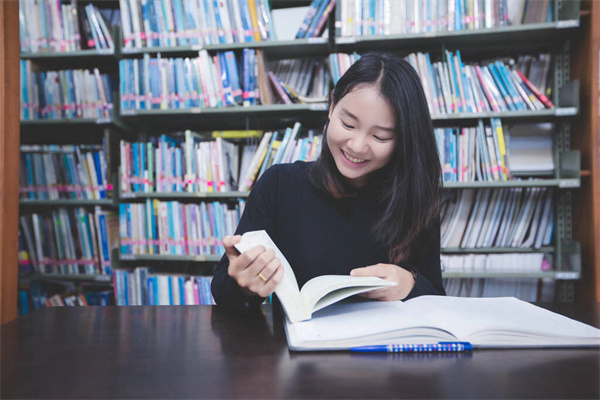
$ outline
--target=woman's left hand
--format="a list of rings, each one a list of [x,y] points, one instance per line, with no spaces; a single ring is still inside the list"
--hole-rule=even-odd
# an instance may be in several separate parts
[[[396,282],[397,286],[391,286],[362,293],[361,296],[382,301],[394,301],[406,298],[415,285],[415,279],[410,271],[396,265],[379,263],[380,264],[354,269],[350,272],[350,276],[375,276],[390,281]]]

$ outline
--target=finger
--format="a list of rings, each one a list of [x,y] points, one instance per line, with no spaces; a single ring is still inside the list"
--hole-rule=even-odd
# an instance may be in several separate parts
[[[371,299],[374,299],[379,300],[384,298],[388,296],[390,292],[390,289],[386,288],[382,288],[384,289],[378,289],[365,292],[361,293],[361,296]]]
[[[254,270],[254,273],[247,273],[245,272],[253,263],[266,249],[262,246],[256,246],[231,259],[228,269],[228,274],[237,281],[238,285],[242,287],[247,287],[250,279],[253,275],[257,275],[261,268]]]
[[[358,276],[362,277],[367,276],[374,276],[384,278],[388,277],[390,274],[390,270],[383,265],[379,264],[376,265],[359,268],[354,269],[350,272],[351,276]]]
[[[248,260],[252,260],[245,266],[245,268],[239,271],[238,283],[241,285],[249,285],[254,281],[265,266],[274,259],[276,259],[276,255],[273,249],[266,250],[263,246],[258,246],[243,253],[239,258],[245,262],[248,262]]]
[[[225,249],[226,254],[230,261],[231,261],[240,255],[239,251],[233,246],[241,241],[241,237],[240,235],[230,236],[228,235],[223,238],[223,245]]]
[[[269,280],[281,264],[278,258],[274,257],[273,259],[269,261],[259,273],[259,278],[264,278],[265,282]]]
[[[267,297],[274,292],[278,285],[281,281],[283,277],[284,273],[284,268],[280,265],[276,270],[271,276],[269,280],[260,288],[258,289],[257,294],[262,297]]]

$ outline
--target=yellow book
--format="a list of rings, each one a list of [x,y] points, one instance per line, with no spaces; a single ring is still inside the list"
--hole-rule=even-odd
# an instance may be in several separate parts
[[[254,0],[248,0],[248,6],[250,14],[250,18],[252,23],[253,30],[255,41],[262,41],[262,39],[259,28],[258,21],[258,17],[256,8],[256,4]]]
[[[219,137],[225,139],[242,139],[255,137],[258,138],[262,137],[264,131],[260,130],[236,130],[216,131],[216,130],[212,132],[212,138],[216,139]]]

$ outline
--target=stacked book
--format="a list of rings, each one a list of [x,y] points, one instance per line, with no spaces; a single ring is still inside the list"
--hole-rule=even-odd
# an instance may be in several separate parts
[[[145,203],[123,203],[119,204],[120,250],[121,255],[159,255],[202,256],[223,254],[222,238],[227,235],[233,235],[245,206],[245,201],[239,198],[230,210],[228,203],[218,202],[201,202],[197,204],[186,204],[176,201],[163,201],[147,199]]]
[[[20,0],[20,13],[19,17],[21,53],[64,52],[71,52],[85,49],[114,50],[114,44],[109,25],[98,8],[91,3],[84,7],[78,7],[74,1],[69,4],[62,4],[58,1],[46,0]]]
[[[315,160],[320,152],[321,136],[314,136],[313,131],[308,131],[308,137],[300,138],[301,125],[297,122],[293,128],[288,128],[282,131],[247,131],[240,131],[237,136],[245,141],[229,141],[219,136],[236,136],[225,131],[214,133],[215,140],[206,140],[206,136],[189,131],[178,137],[162,135],[157,140],[149,142],[131,142],[121,141],[120,146],[121,161],[119,170],[121,191],[126,198],[130,193],[201,192],[209,193],[214,192],[248,191],[263,172],[273,164]],[[256,138],[246,142],[246,137],[260,135],[260,142],[256,142]]]
[[[148,267],[138,267],[133,270],[120,269],[115,271],[114,282],[116,304],[121,306],[132,305],[211,305],[215,304],[210,288],[212,276],[193,276],[180,274],[152,273]]]
[[[268,0],[140,0],[120,0],[121,24],[123,31],[123,50],[154,47],[196,46],[200,48],[211,45],[260,41],[273,39],[274,37]]]
[[[553,22],[553,2],[549,0],[538,0],[534,1],[520,0],[473,0],[469,1],[455,0],[339,0],[339,11],[336,25],[337,29],[336,36],[355,36],[396,35],[480,29],[486,29],[503,26],[549,22]]]
[[[553,212],[553,191],[548,188],[531,187],[527,188],[483,189],[466,189],[451,193],[443,204],[441,214],[441,248],[447,248],[532,248],[537,249],[551,244],[554,226]]]
[[[44,214],[36,213],[20,215],[20,241],[19,258],[24,270],[33,270],[40,273],[85,274],[111,274],[111,269],[110,251],[118,245],[118,221],[115,214],[97,207],[92,213],[81,207],[67,209],[62,207]]]
[[[335,6],[337,0],[312,0],[301,25],[296,35],[296,39],[321,37],[327,26],[328,18]]]
[[[20,149],[20,198],[25,199],[75,199],[96,200],[111,197],[112,187],[107,178],[107,167],[104,146],[76,145],[22,145]]]
[[[328,100],[330,81],[327,67],[323,59],[316,59],[309,58],[305,59],[295,59],[281,60],[276,62],[273,68],[273,72],[268,72],[267,75],[277,98],[281,100],[284,104],[301,103],[326,103]]]
[[[67,70],[35,72],[32,68],[31,60],[21,60],[20,69],[21,104],[21,120],[90,118],[94,119],[109,118],[113,116],[112,90],[110,77],[106,74],[101,74],[97,68],[91,70]]]

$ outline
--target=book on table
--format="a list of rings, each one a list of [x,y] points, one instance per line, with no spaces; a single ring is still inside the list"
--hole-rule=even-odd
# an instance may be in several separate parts
[[[247,232],[243,234],[241,242],[235,245],[236,249],[242,253],[256,246],[261,245],[268,249],[274,250],[284,269],[284,275],[275,292],[280,301],[290,323],[294,323],[311,318],[312,313],[348,297],[371,290],[396,284],[377,277],[359,277],[340,275],[322,275],[309,280],[300,290],[293,270],[284,256],[271,239],[265,230]]]
[[[580,322],[512,297],[472,298],[441,296],[421,296],[405,301],[386,302],[372,301],[338,303],[315,313],[313,319],[293,324],[286,320],[285,328],[289,349],[299,351],[345,350],[362,346],[434,344],[444,342],[468,342],[476,348],[586,347],[600,346],[600,330]]]

